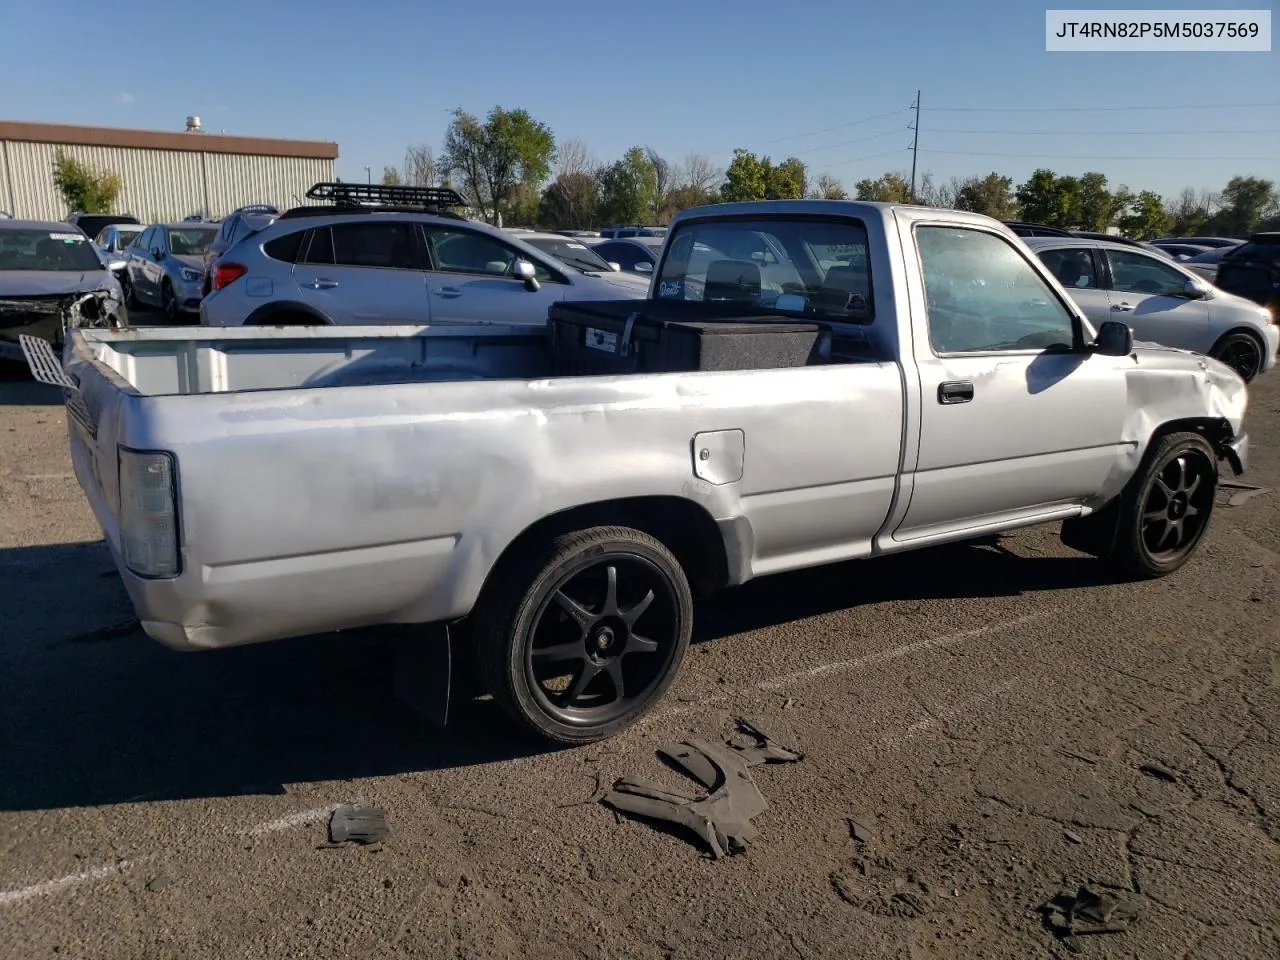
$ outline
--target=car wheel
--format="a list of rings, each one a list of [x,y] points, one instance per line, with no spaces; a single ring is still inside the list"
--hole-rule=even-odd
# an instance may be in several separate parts
[[[1226,336],[1214,346],[1211,356],[1223,362],[1237,372],[1245,382],[1251,382],[1261,369],[1263,360],[1263,345],[1249,333],[1237,332]]]
[[[1174,433],[1157,439],[1144,461],[1144,465],[1130,482],[1119,501],[1116,534],[1109,560],[1118,571],[1131,576],[1150,578],[1164,576],[1180,568],[1193,554],[1207,530],[1214,506],[1218,475],[1216,454],[1208,442],[1198,433]]]
[[[167,279],[162,283],[161,292],[161,308],[164,320],[167,324],[175,324],[178,320],[178,303],[170,283]]]
[[[129,310],[136,310],[140,308],[134,291],[134,287],[126,270],[120,280],[123,292],[124,304]]]
[[[545,739],[564,744],[583,744],[611,736],[636,721],[665,694],[679,668],[689,643],[692,623],[692,596],[684,571],[672,553],[657,539],[633,528],[603,526],[563,535],[540,547],[524,550],[496,571],[477,605],[472,634],[480,680],[496,701],[527,728]]]

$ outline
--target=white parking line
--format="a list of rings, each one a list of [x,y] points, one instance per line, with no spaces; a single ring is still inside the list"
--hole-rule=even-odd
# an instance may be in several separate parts
[[[119,862],[68,876],[35,884],[21,889],[0,892],[0,905],[15,903],[56,892],[88,882],[120,874],[131,865],[129,861],[119,861]]]
[[[308,825],[322,821],[329,817],[338,805],[333,804],[302,811],[260,824],[243,831],[243,835],[256,836],[287,830],[299,826]]]

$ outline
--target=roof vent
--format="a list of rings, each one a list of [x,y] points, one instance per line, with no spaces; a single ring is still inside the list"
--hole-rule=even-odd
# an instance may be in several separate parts
[[[201,122],[199,116],[192,115],[186,117],[186,132],[201,132]]]

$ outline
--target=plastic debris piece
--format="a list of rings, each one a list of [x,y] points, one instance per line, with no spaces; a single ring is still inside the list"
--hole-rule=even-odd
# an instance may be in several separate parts
[[[1174,771],[1155,761],[1151,761],[1142,764],[1139,770],[1146,775],[1169,782],[1178,782],[1178,774]]]
[[[351,842],[362,844],[381,843],[389,834],[389,828],[386,822],[385,812],[378,808],[348,804],[344,804],[337,807],[331,815],[328,827],[330,842],[336,844]]]
[[[1079,835],[1071,831],[1064,831],[1065,838],[1071,842],[1077,844],[1082,844],[1083,840]]]
[[[771,763],[797,762],[803,758],[803,753],[796,749],[784,747],[758,723],[742,718],[735,720],[738,732],[745,734],[755,740],[755,745],[745,746],[737,744],[729,744],[744,757],[748,766]]]
[[[869,843],[875,837],[873,832],[875,821],[874,817],[864,815],[859,818],[847,817],[851,838],[861,843]]]
[[[1046,922],[1073,952],[1079,952],[1079,941],[1067,942],[1078,936],[1122,933],[1127,931],[1131,922],[1137,918],[1137,909],[1131,895],[1120,891],[1113,892],[1098,886],[1082,885],[1073,893],[1069,890],[1061,890],[1040,908],[1046,918]]]
[[[1264,487],[1249,487],[1231,495],[1228,499],[1227,505],[1231,507],[1238,507],[1252,498],[1258,496],[1263,495],[1270,492],[1270,488]]]

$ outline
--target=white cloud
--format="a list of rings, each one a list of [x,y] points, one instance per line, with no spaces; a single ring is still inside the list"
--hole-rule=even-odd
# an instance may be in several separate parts
[[[134,104],[136,98],[134,94],[126,92],[121,92],[116,95],[116,99],[117,103],[124,105]]]

